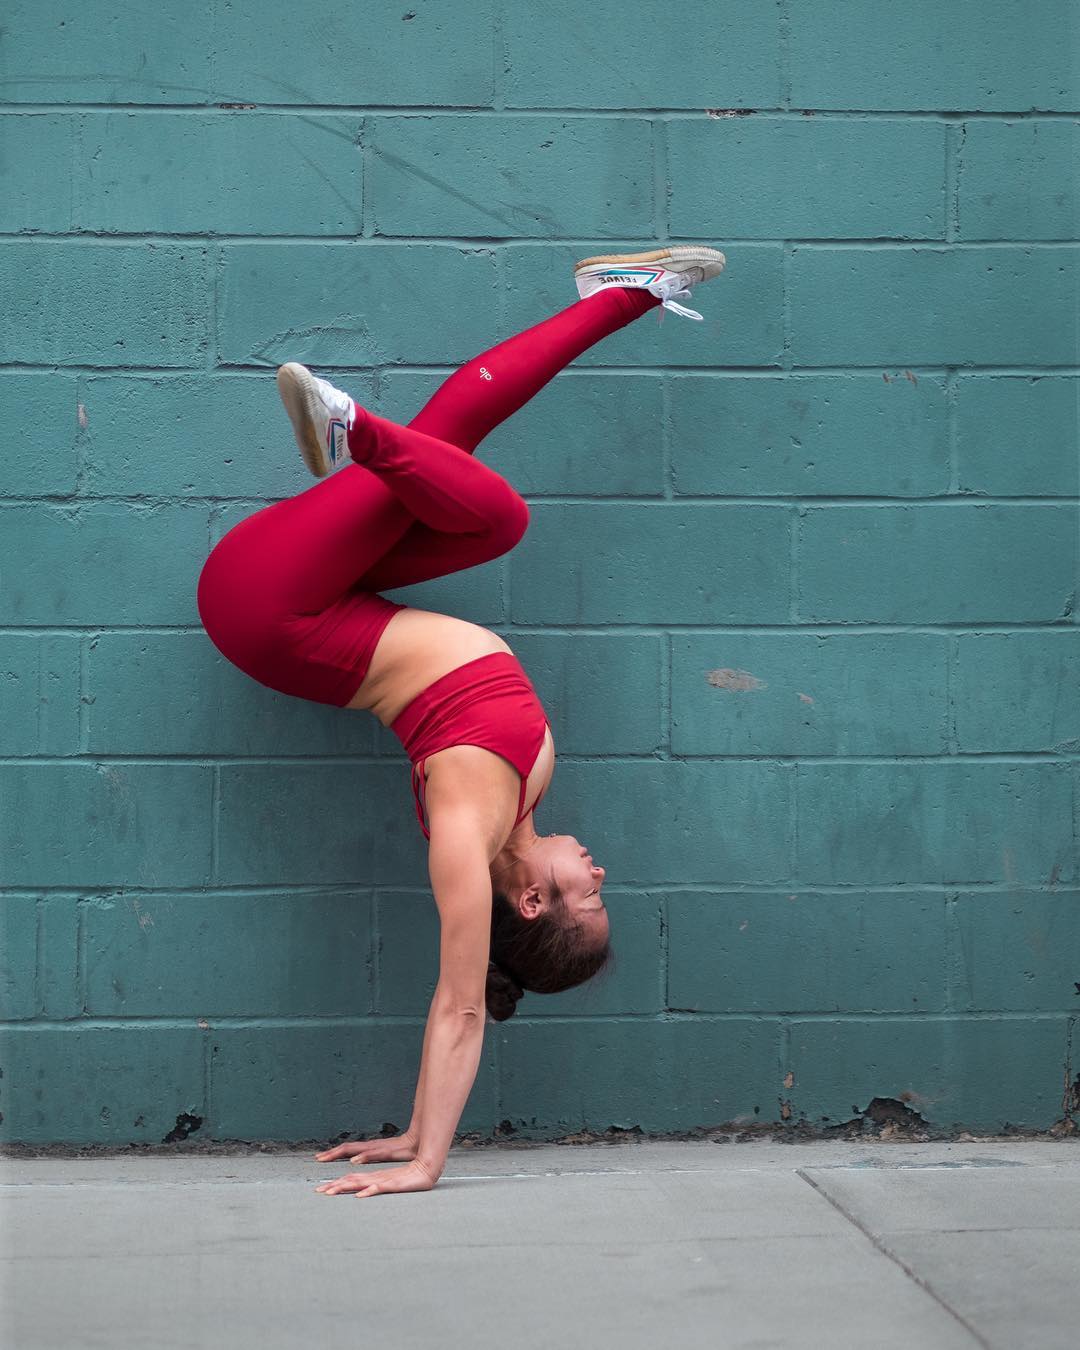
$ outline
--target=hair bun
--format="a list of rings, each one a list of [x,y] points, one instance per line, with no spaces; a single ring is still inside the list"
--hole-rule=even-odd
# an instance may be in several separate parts
[[[488,1012],[495,1021],[505,1021],[514,1014],[518,1001],[523,997],[524,989],[508,973],[493,960],[489,960],[486,988],[486,1004]]]

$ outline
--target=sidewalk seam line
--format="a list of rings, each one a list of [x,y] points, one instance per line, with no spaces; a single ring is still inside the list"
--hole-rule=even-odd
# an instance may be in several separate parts
[[[801,1168],[796,1168],[794,1172],[838,1211],[843,1217],[868,1239],[874,1248],[899,1267],[905,1275],[926,1293],[967,1331],[984,1350],[993,1350],[991,1342],[986,1339],[958,1312],[947,1303],[924,1278],[919,1275],[896,1254],[889,1249],[881,1240]]]

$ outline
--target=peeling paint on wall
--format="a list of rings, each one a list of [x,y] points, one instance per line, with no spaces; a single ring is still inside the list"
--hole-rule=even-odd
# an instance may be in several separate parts
[[[739,669],[719,668],[714,670],[706,672],[706,679],[711,686],[733,692],[756,691],[767,687],[766,683],[760,680],[749,672]]]

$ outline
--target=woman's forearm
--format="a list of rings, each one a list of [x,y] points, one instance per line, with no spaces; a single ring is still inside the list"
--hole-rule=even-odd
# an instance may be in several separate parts
[[[419,1142],[423,1116],[423,1107],[425,1088],[425,1075],[430,1056],[429,1052],[431,1039],[432,1015],[435,999],[433,995],[426,1022],[421,1058],[411,1120],[405,1133],[415,1141]]]
[[[484,1029],[484,1015],[441,1009],[433,999],[425,1035],[425,1046],[418,1095],[421,1099],[420,1129],[415,1158],[437,1179],[441,1176],[456,1129],[475,1080],[482,1052]]]

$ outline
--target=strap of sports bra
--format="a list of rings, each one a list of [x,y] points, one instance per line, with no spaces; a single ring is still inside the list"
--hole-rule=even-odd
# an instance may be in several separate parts
[[[414,800],[418,820],[425,835],[430,837],[424,818],[424,810],[421,803],[420,790],[423,780],[423,768],[426,761],[422,758],[412,766],[412,781]],[[520,782],[517,814],[515,825],[520,823],[526,813],[525,808],[525,802],[528,780],[527,776],[519,776]],[[539,794],[531,809],[535,810],[547,791],[546,785]]]
[[[520,779],[519,796],[517,815],[515,825],[521,822],[525,814],[525,799],[527,787],[527,778],[523,776],[519,775]]]
[[[527,787],[527,776],[521,778],[518,808],[518,815],[515,824],[520,823],[526,813],[525,806],[525,798]],[[547,784],[541,790],[530,809],[534,812],[547,791]],[[550,723],[545,718],[545,736]],[[540,746],[543,747],[543,739]],[[534,760],[534,767],[537,760]]]
[[[427,837],[428,831],[424,819],[424,812],[420,797],[420,790],[424,760],[422,759],[412,766],[412,786],[417,817],[423,832]]]

